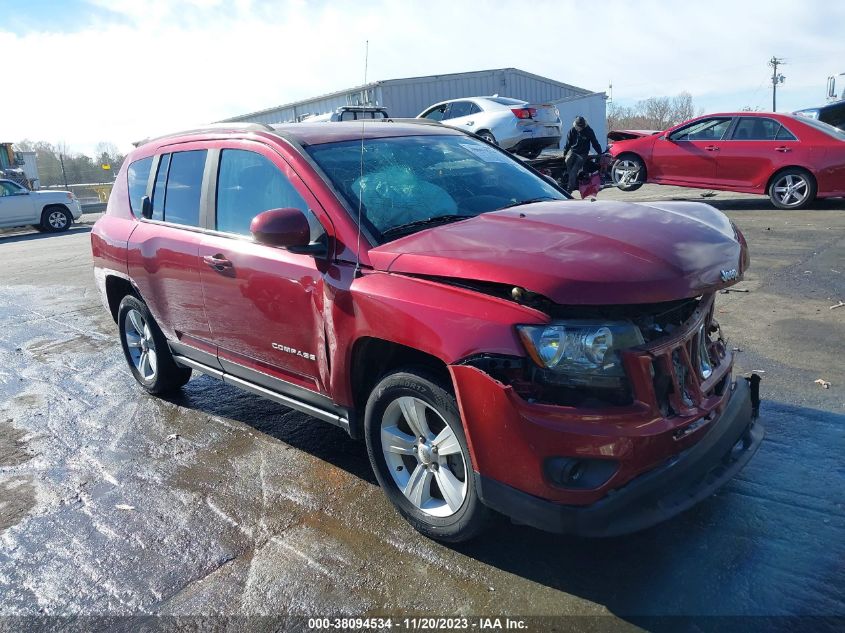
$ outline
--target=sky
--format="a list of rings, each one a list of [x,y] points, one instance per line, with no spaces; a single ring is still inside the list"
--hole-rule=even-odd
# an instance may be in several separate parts
[[[369,42],[368,80],[374,80],[512,67],[595,91],[606,91],[611,82],[613,101],[624,106],[649,97],[691,92],[696,106],[708,112],[737,110],[744,107],[771,109],[770,57],[784,58],[785,82],[778,88],[778,110],[787,111],[824,103],[826,77],[845,73],[845,1],[782,0],[684,2],[627,0],[510,2],[478,0],[370,0],[347,2],[315,0],[0,0],[0,47],[6,71],[0,97],[0,141],[40,140],[64,144],[72,151],[92,154],[98,142],[108,142],[127,152],[133,141],[363,84],[365,41]],[[844,76],[837,78],[837,93],[845,88]]]

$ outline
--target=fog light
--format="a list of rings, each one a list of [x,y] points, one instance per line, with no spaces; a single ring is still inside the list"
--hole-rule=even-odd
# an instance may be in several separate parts
[[[563,457],[553,457],[546,460],[545,465],[546,476],[557,486],[573,489],[596,489],[608,481],[618,469],[618,462],[611,460],[583,459]]]

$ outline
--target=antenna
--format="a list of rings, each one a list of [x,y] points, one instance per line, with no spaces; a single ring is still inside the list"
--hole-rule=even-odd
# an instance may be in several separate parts
[[[364,119],[362,116],[361,123],[361,141],[360,164],[359,191],[359,199],[357,217],[357,232],[356,255],[356,262],[354,272],[354,278],[360,276],[360,262],[361,226],[364,186],[363,180],[364,176],[364,146],[365,126]],[[368,63],[368,39],[365,42],[365,56],[364,73],[363,90],[366,92]]]

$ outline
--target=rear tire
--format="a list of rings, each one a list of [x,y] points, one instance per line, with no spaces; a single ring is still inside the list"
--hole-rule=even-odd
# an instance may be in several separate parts
[[[627,192],[637,191],[644,183],[646,179],[646,169],[644,163],[639,157],[630,154],[622,156],[614,161],[611,167],[611,178],[614,185],[621,190]]]
[[[177,390],[187,383],[191,375],[191,369],[178,366],[173,359],[165,337],[158,326],[145,303],[134,296],[128,295],[121,301],[118,311],[118,325],[121,343],[125,358],[136,381],[147,391],[152,394],[163,394]]]
[[[815,200],[817,192],[817,185],[813,176],[805,170],[797,168],[788,168],[773,176],[768,193],[772,203],[777,209],[792,210],[799,210],[807,207]]]
[[[46,232],[63,232],[68,230],[73,222],[72,216],[66,208],[59,206],[48,206],[42,212],[40,225],[42,230]]]
[[[375,474],[385,494],[399,512],[416,530],[433,539],[451,543],[466,541],[477,535],[489,522],[492,513],[478,498],[467,444],[455,396],[433,377],[414,368],[390,373],[378,383],[370,395],[365,409],[365,435],[369,457]]]
[[[480,138],[484,140],[493,145],[498,146],[498,142],[495,137],[489,130],[483,130],[476,134]]]

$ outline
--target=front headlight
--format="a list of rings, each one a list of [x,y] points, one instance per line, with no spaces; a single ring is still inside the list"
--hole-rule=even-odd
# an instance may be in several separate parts
[[[615,387],[625,375],[619,351],[644,344],[640,330],[633,323],[625,321],[608,322],[586,321],[558,321],[545,325],[520,325],[516,327],[529,355],[538,366],[546,370],[555,382],[576,385]]]

